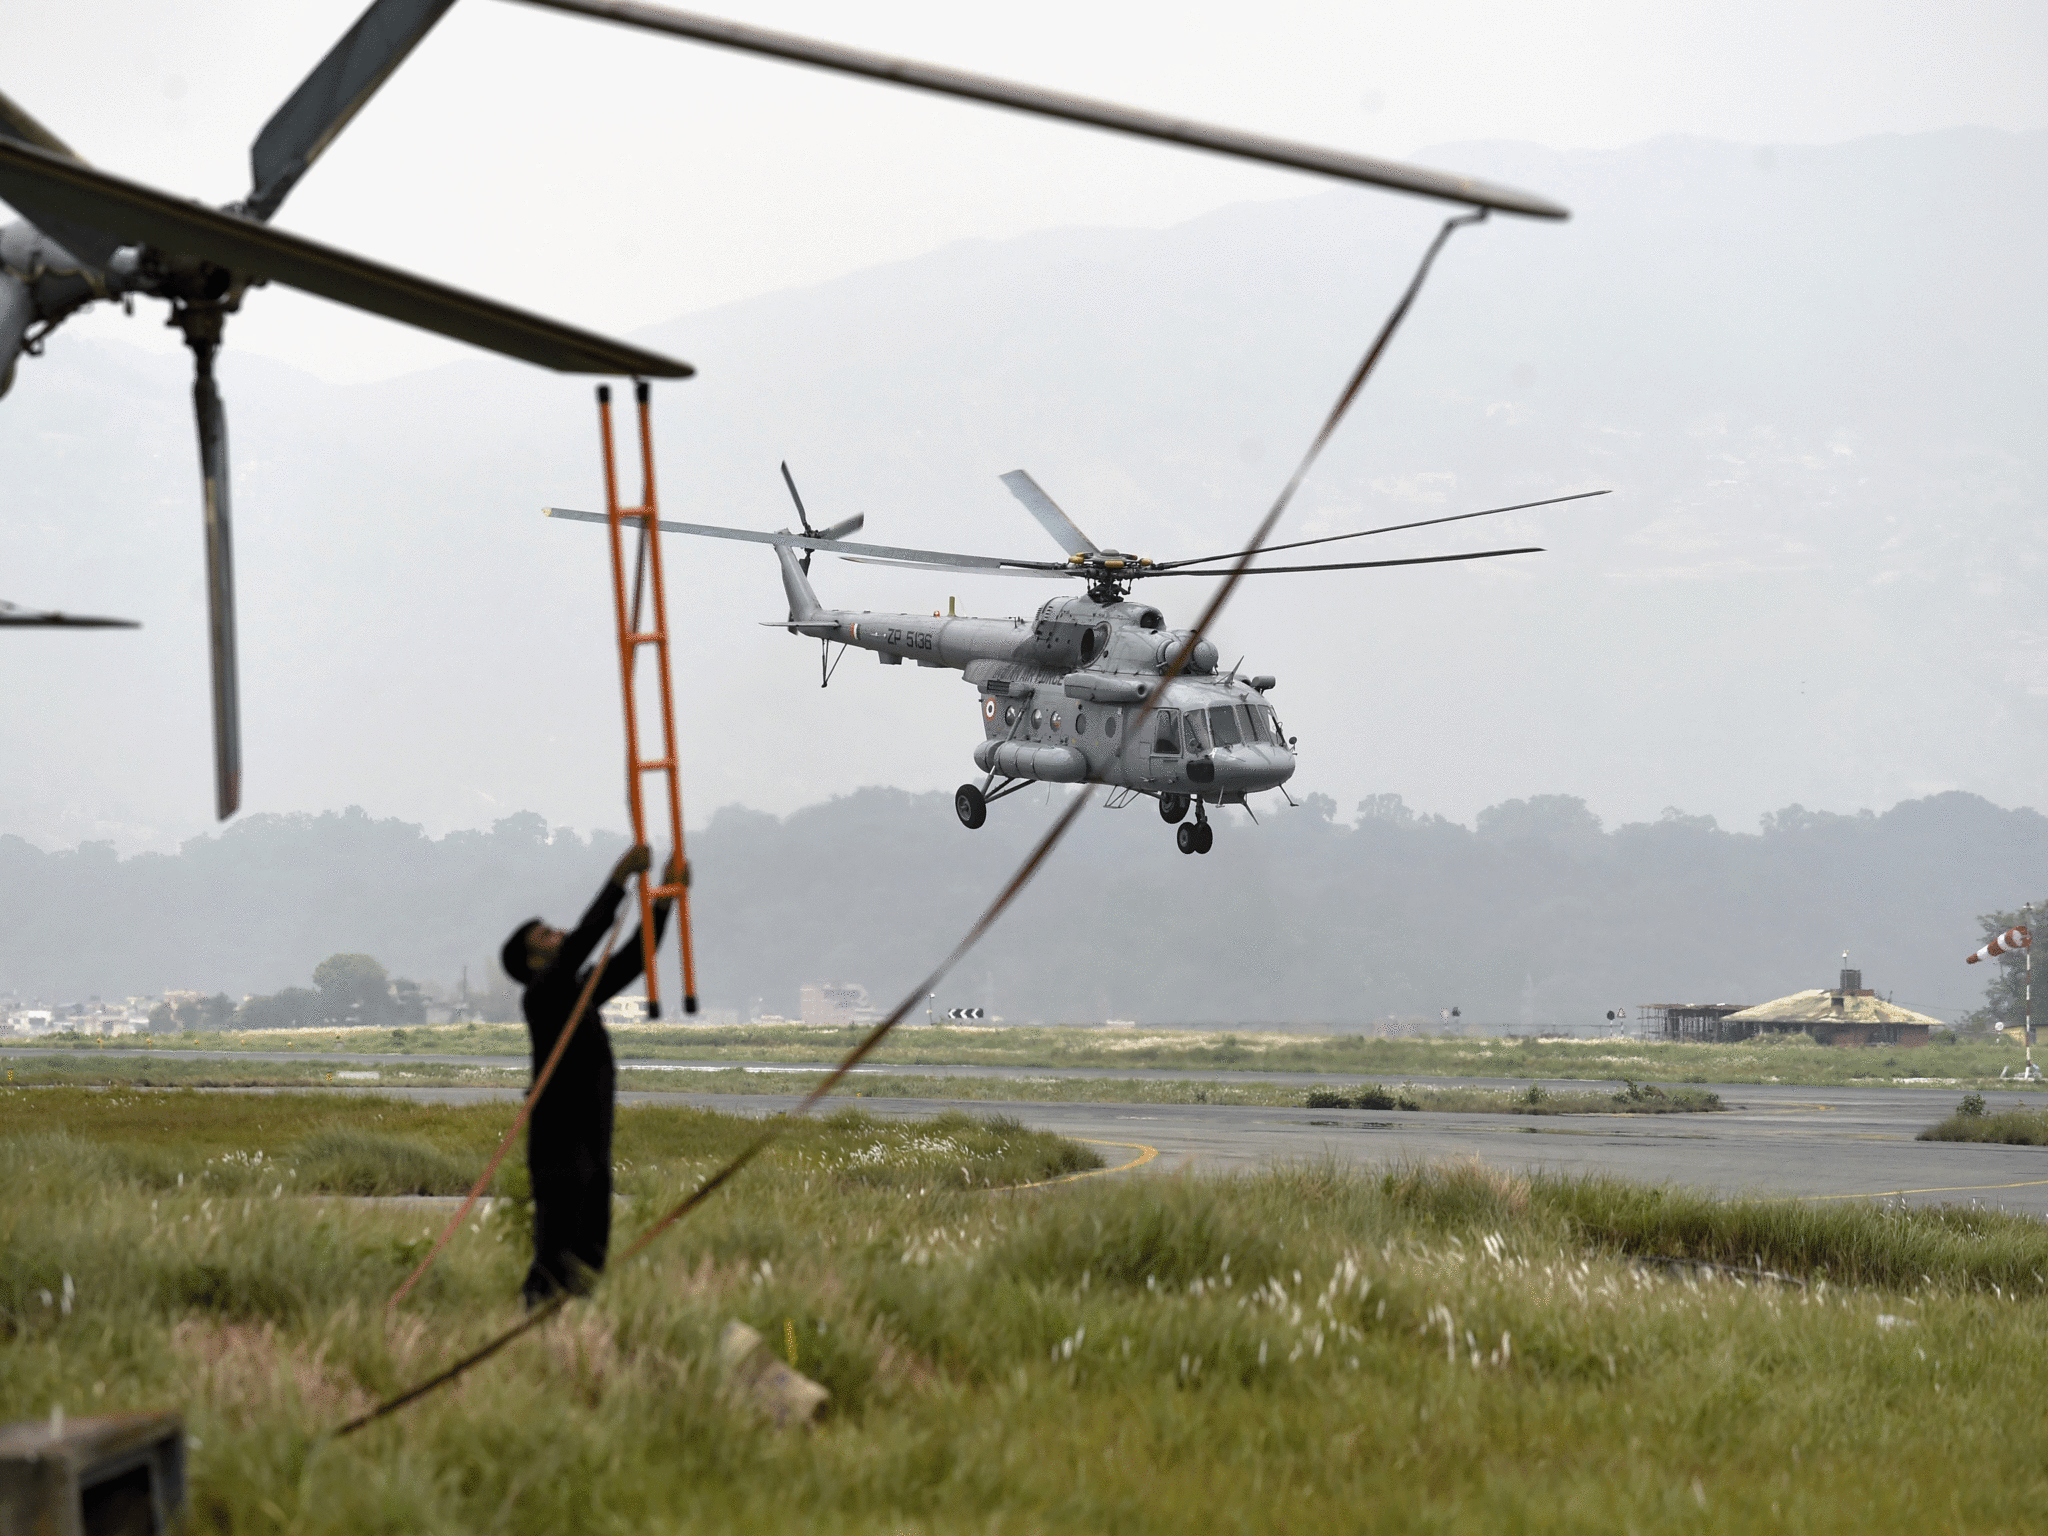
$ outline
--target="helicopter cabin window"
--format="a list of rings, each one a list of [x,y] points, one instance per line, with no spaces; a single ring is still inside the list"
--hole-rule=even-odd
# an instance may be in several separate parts
[[[1118,712],[1112,711],[1106,714],[1103,730],[1104,736],[1112,738],[1117,734],[1118,723],[1120,716]]]
[[[1155,714],[1155,738],[1153,750],[1156,755],[1179,755],[1178,713],[1174,710],[1160,709]]]
[[[1087,718],[1085,709],[1077,709],[1074,719],[1074,731],[1077,736],[1084,736],[1086,732]]]
[[[1231,705],[1212,706],[1207,712],[1210,731],[1216,747],[1220,749],[1240,744],[1244,739],[1235,708]]]
[[[1043,715],[1043,711],[1035,708],[1031,713],[1031,725],[1034,730],[1038,729],[1042,722]]]

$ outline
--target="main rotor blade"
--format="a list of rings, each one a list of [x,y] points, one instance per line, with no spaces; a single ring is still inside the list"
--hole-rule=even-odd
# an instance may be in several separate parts
[[[94,266],[104,267],[120,244],[96,229],[67,219],[39,204],[30,196],[13,201],[19,212],[72,255]],[[0,137],[24,143],[61,157],[84,163],[79,155],[17,103],[0,92]]]
[[[1602,489],[1419,521],[1377,527],[1350,533],[1265,546],[1258,551],[1260,555],[1391,532],[1438,525],[1611,494],[1610,490]],[[1244,550],[1229,553],[1191,559],[1159,562],[1155,568],[1161,572],[1192,565],[1242,558]]]
[[[1051,536],[1055,542],[1070,555],[1086,555],[1098,552],[1098,548],[1050,498],[1026,471],[1020,469],[1000,475],[1001,481]]]
[[[131,243],[225,267],[244,279],[267,279],[556,371],[684,378],[695,372],[689,365],[413,275],[247,219],[208,208],[11,140],[0,139],[0,198],[20,196]]]
[[[0,600],[0,627],[17,627],[140,628],[138,621],[106,617],[68,614],[63,612],[25,609],[4,600]]]
[[[1241,572],[1243,576],[1377,568],[1447,563],[1544,552],[1543,547],[1519,547],[1428,557],[1277,567],[1252,566]],[[1170,570],[1151,568],[1126,573],[1134,578],[1169,576],[1218,578],[1226,573],[1178,569]]]
[[[627,0],[525,0],[531,4],[907,87],[1316,174],[1508,213],[1558,220],[1570,216],[1565,208],[1546,199],[1466,177],[1212,125],[941,66],[937,66],[725,20]]]
[[[1001,567],[1003,568],[977,570],[976,574],[1037,579],[1057,579],[1091,574],[1079,568],[1065,567],[1033,568]],[[872,556],[841,555],[847,562],[917,569],[959,570],[960,566],[954,562],[897,559]]]
[[[242,775],[227,438],[224,412],[212,370],[213,343],[193,346],[197,364],[193,391],[202,471],[216,783],[217,817],[224,822],[239,808]]]
[[[1050,562],[1024,561],[831,540],[818,533],[798,535],[782,532],[772,533],[662,520],[657,524],[663,531],[812,550],[823,549],[831,553],[868,556],[888,560],[1001,572],[1021,571],[1066,572],[1067,566]],[[553,507],[542,509],[544,516],[602,524],[609,520],[601,513]]]
[[[0,91],[0,135],[33,145],[54,154],[76,160],[82,159],[72,149],[16,102]]]
[[[243,207],[248,216],[268,222],[294,185],[447,10],[455,0],[376,0],[341,38],[262,129],[251,148],[252,189]]]

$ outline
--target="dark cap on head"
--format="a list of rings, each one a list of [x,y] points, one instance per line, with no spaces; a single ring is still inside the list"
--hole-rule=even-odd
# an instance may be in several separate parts
[[[523,987],[532,981],[527,949],[527,939],[532,930],[539,926],[542,920],[536,917],[521,924],[506,940],[500,952],[501,964],[508,975]]]

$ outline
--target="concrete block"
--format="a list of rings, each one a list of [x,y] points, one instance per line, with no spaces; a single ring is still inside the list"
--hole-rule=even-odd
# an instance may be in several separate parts
[[[9,1536],[162,1536],[171,1531],[185,1503],[184,1438],[180,1416],[167,1412],[33,1421],[0,1426],[0,1531]]]

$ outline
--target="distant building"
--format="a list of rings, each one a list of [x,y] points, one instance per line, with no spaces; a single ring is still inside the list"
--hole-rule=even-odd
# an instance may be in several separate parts
[[[1715,1043],[1746,1038],[1754,1030],[1729,1026],[1727,1020],[1746,1009],[1749,1005],[1733,1003],[1652,1003],[1638,1005],[1638,1037],[1645,1040],[1679,1041]]]
[[[601,1006],[599,1011],[602,1022],[608,1027],[644,1023],[648,1017],[647,1000],[643,995],[615,997]]]
[[[1825,1045],[1918,1047],[1928,1044],[1931,1029],[1941,1026],[1941,1021],[1878,999],[1874,991],[1862,987],[1860,969],[1843,968],[1837,988],[1801,991],[1727,1016],[1725,1026],[1742,1029],[1745,1035],[1806,1033]]]
[[[805,1026],[846,1026],[858,1021],[859,1016],[869,1012],[866,989],[861,985],[840,982],[804,983],[800,989],[800,1019]]]

